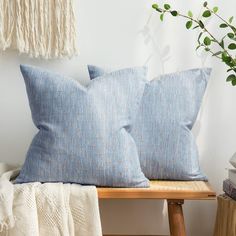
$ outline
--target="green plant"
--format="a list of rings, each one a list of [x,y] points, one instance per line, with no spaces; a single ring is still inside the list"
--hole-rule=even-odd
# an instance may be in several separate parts
[[[185,25],[187,29],[200,29],[199,34],[197,40],[198,46],[197,44],[196,50],[202,48],[213,56],[221,60],[227,67],[227,71],[229,74],[226,80],[227,82],[231,82],[234,87],[236,84],[236,57],[232,53],[236,48],[236,26],[232,25],[233,20],[233,16],[226,20],[218,14],[218,10],[219,10],[217,6],[210,8],[208,2],[204,2],[203,6],[203,10],[200,17],[194,17],[193,12],[189,10],[187,14],[183,14],[176,10],[172,8],[170,4],[164,4],[162,8],[156,3],[152,5],[152,8],[156,10],[160,15],[160,20],[163,21],[166,14],[170,14],[174,17],[181,17],[187,20]],[[219,27],[221,30],[225,30],[224,35],[221,39],[218,39],[206,28],[204,20],[214,16],[218,18],[220,21]],[[218,50],[213,50],[213,45],[217,45]]]

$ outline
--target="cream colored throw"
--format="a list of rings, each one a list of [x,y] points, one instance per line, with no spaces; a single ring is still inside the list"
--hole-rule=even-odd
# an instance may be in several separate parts
[[[26,53],[33,57],[53,58],[64,57],[71,57],[77,54],[76,37],[76,22],[73,7],[73,0],[0,0],[0,50],[5,50],[8,48],[18,49],[20,53]]]
[[[102,236],[102,233],[99,213],[97,192],[96,188],[92,186],[82,186],[74,184],[50,183],[43,184],[37,183],[33,183],[13,185],[9,180],[15,177],[19,172],[19,170],[9,171],[8,167],[0,163],[0,171],[4,170],[8,171],[1,175],[0,180],[0,236],[47,236],[51,235],[56,236]]]

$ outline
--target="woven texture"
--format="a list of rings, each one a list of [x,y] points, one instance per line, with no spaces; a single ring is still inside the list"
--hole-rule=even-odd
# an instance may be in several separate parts
[[[13,185],[9,180],[14,180],[15,176],[19,174],[19,170],[12,170],[0,175],[0,236],[49,236],[47,235],[60,236],[64,235],[67,236],[102,236],[100,217],[99,212],[97,191],[94,186],[82,186],[74,184],[50,183],[47,184],[33,183],[17,185]],[[4,165],[0,162],[0,167]]]
[[[64,57],[71,57],[77,54],[76,35],[76,22],[73,7],[73,0],[35,0],[31,1],[27,0],[0,0],[0,50],[5,50],[9,48],[17,49],[21,53],[26,53],[33,57],[53,58]]]
[[[185,180],[206,180],[206,176],[200,170],[198,158],[198,152],[194,137],[191,132],[191,130],[196,119],[206,87],[211,70],[207,68],[203,69],[195,69],[171,74],[163,75],[147,84],[139,111],[131,133],[138,147],[141,166],[146,177],[150,179]],[[93,66],[88,66],[90,77],[92,79],[105,73],[108,70]]]
[[[159,190],[176,191],[190,191],[194,192],[205,191],[211,191],[211,190],[207,184],[205,182],[201,181],[151,181],[150,184],[150,188],[153,189]]]
[[[21,66],[21,70],[24,77],[33,120],[39,131],[34,138],[28,151],[26,160],[18,178],[16,183],[33,182],[64,182],[116,187],[148,187],[148,181],[143,174],[141,170],[136,145],[130,133],[132,126],[145,86],[146,68],[127,69],[112,73],[95,80],[86,87],[84,87],[74,80],[37,68],[28,66]]]

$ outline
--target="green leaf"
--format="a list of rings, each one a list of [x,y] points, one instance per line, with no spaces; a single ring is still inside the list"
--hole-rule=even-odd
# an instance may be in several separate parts
[[[234,71],[235,71],[235,69],[231,68],[227,70],[227,72]]]
[[[203,5],[205,8],[208,4],[208,2],[205,1]]]
[[[195,50],[197,51],[201,46],[202,45],[198,45]]]
[[[174,10],[175,11],[171,11],[171,15],[173,16],[177,16],[178,14],[178,12]]]
[[[199,44],[201,44],[200,40],[202,35],[203,35],[203,33],[202,31],[199,35],[197,40]]]
[[[235,69],[231,68],[226,71],[228,72],[233,71]]]
[[[158,9],[158,7],[159,9],[158,4],[153,4],[152,7],[154,9]]]
[[[160,20],[163,21],[164,17],[164,13],[163,12],[160,16]]]
[[[205,50],[206,52],[210,51],[210,48],[206,47]]]
[[[203,29],[205,27],[203,22],[200,20],[199,21],[199,26]]]
[[[229,23],[231,24],[234,18],[233,16],[229,18]]]
[[[234,43],[230,43],[232,44],[229,44],[228,48],[231,50],[235,50],[236,48],[236,44]]]
[[[211,15],[211,12],[208,10],[207,10],[203,12],[202,16],[207,18],[208,17],[212,16]]]
[[[226,58],[227,57],[227,53],[225,52],[226,51],[222,52],[222,59]]]
[[[223,51],[219,51],[215,53],[211,56],[217,56],[221,54],[222,52]]]
[[[154,4],[153,3],[152,8],[161,13],[162,13],[162,11],[159,7],[158,4]]]
[[[207,46],[211,45],[211,39],[210,38],[206,36],[204,39],[204,44]]]
[[[230,27],[234,32],[236,35],[236,29],[232,24]]]
[[[221,23],[219,27],[221,28],[225,28],[229,26],[228,25],[224,23],[223,23],[222,24]]]
[[[222,61],[229,66],[231,66],[231,56],[230,58],[226,52],[223,52],[222,55]]]
[[[164,8],[167,10],[168,10],[172,7],[168,4],[164,4]]]
[[[186,26],[187,29],[190,29],[192,26],[193,22],[191,21],[187,21]]]
[[[219,8],[217,6],[213,8],[213,12],[216,13],[217,13]]]
[[[234,33],[228,33],[227,35],[230,39],[234,38]]]
[[[193,27],[193,30],[200,27],[199,25],[195,25],[197,26]]]
[[[223,38],[219,44],[224,50],[224,41]]]
[[[230,62],[225,62],[229,67],[233,67],[234,65],[230,59]]]
[[[227,78],[226,81],[229,82],[236,79],[236,76],[234,74],[230,74]]]
[[[232,85],[235,86],[236,84],[236,79],[234,80],[232,80]]]
[[[188,11],[188,15],[189,17],[193,17],[193,13],[190,11]]]

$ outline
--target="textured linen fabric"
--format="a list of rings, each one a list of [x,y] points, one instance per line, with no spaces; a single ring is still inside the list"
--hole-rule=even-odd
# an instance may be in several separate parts
[[[38,68],[28,66],[20,66],[25,82],[30,105],[33,121],[39,131],[34,138],[28,151],[25,163],[16,181],[17,183],[32,182],[57,182],[86,184],[100,186],[125,187],[148,187],[149,183],[141,171],[136,144],[130,134],[131,127],[143,94],[146,82],[146,68],[127,69],[111,73],[91,82],[86,88],[76,81]]]
[[[146,177],[150,179],[192,180],[207,180],[206,176],[200,171],[198,156],[198,150],[191,130],[196,119],[206,87],[211,70],[207,67],[202,69],[197,69],[189,70],[177,73],[163,75],[158,78],[151,81],[146,86],[139,112],[131,133],[136,142],[139,152],[141,167]],[[95,66],[88,66],[88,68],[91,80],[107,72],[106,70]]]
[[[15,178],[19,173],[20,169],[8,169],[8,172],[0,173],[0,236],[46,236],[50,235],[55,236],[63,235],[68,236],[102,236],[101,224],[99,211],[97,191],[95,186],[83,186],[76,184],[48,183],[42,184],[39,183],[13,184]],[[5,163],[0,163],[0,167],[6,168]]]

